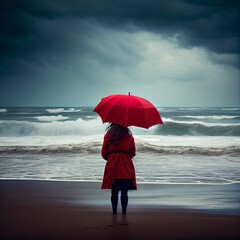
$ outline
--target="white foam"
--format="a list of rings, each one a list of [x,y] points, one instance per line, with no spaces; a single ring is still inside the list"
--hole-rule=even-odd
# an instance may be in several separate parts
[[[223,148],[235,146],[239,148],[240,146],[240,138],[236,137],[204,136],[168,136],[146,135],[134,135],[135,141],[137,146],[145,146],[152,149],[161,147],[167,149],[169,146],[171,151],[174,149],[171,147],[178,148],[180,152],[183,147],[204,148]],[[102,144],[104,134],[104,130],[102,133],[98,133],[89,135],[80,135],[58,136],[32,136],[10,137],[0,137],[0,146],[48,146],[53,145],[61,147],[62,145],[73,144],[83,144],[87,146],[91,147],[92,143]]]
[[[216,127],[220,126],[224,127],[233,126],[240,126],[240,123],[212,123],[200,121],[184,121],[174,120],[170,118],[162,118],[163,122],[166,123],[175,123],[180,124],[197,125],[204,125],[202,126],[212,127],[216,126]]]
[[[59,121],[64,120],[69,118],[67,117],[65,117],[61,115],[56,116],[55,115],[51,116],[39,116],[33,117],[40,121],[44,121],[48,122],[55,121]]]
[[[67,109],[61,108],[58,108],[54,109],[46,109],[47,112],[52,113],[57,113],[66,112],[64,113],[69,112],[79,112],[82,110],[80,109],[69,108]]]
[[[147,143],[151,145],[167,147],[170,146],[185,146],[200,147],[204,147],[208,148],[213,147],[219,148],[219,147],[240,146],[240,139],[239,137],[227,136],[170,136],[148,135],[136,135],[135,137],[135,141],[140,143],[143,142]]]
[[[97,142],[102,143],[103,135],[101,134],[94,134],[96,135],[82,136],[82,137],[77,135],[67,136],[32,136],[12,137],[0,137],[0,146],[48,146],[52,145],[59,146],[71,144],[88,144],[93,142]]]
[[[186,118],[201,119],[209,119],[218,120],[229,119],[233,119],[237,117],[237,116],[220,115],[216,115],[202,116],[197,116],[188,115],[184,116],[178,116],[176,117],[182,118]]]
[[[239,182],[239,161],[235,158],[228,156],[206,156],[203,158],[200,154],[199,156],[185,155],[180,154],[172,156],[164,154],[162,155],[147,152],[143,153],[141,152],[133,158],[138,182],[155,183],[165,183],[169,184],[173,183],[182,184],[188,183],[197,184],[223,184]],[[80,155],[78,151],[61,154],[52,154],[45,150],[43,154],[37,154],[36,152],[23,154],[8,154],[4,156],[4,161],[1,161],[0,174],[2,179],[33,179],[88,181],[101,181],[104,169],[105,161],[100,157],[100,152],[84,153]]]
[[[64,108],[58,108],[56,109],[46,109],[47,112],[52,113],[59,113],[64,112]]]
[[[223,108],[220,110],[229,111],[235,111],[240,110],[240,108]]]
[[[86,121],[80,118],[73,121],[63,121],[41,122],[17,121],[16,120],[0,121],[1,129],[1,136],[38,136],[63,136],[67,137],[73,135],[77,135],[82,136],[103,133],[106,126],[101,122],[100,118],[90,119]]]
[[[3,113],[7,112],[7,109],[0,109],[0,113]]]

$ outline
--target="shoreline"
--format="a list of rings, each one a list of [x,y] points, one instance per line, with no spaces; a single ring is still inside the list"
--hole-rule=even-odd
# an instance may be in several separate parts
[[[0,176],[0,181],[29,181],[52,182],[63,182],[82,183],[87,183],[85,184],[92,183],[100,183],[103,181],[101,180],[76,180],[68,179],[70,180],[62,179],[51,179],[33,178],[1,178]],[[166,183],[154,182],[140,182],[140,184],[138,180],[138,185],[199,185],[220,186],[225,185],[240,184],[240,182],[236,181],[235,182],[219,183],[205,183],[201,182],[191,183],[176,183],[170,182]]]
[[[185,211],[194,211],[200,213],[208,213],[240,216],[240,183],[218,184],[196,184],[190,183],[186,184],[174,183],[138,183],[138,191],[133,190],[128,192],[129,198],[129,205],[132,208],[155,208],[172,210],[170,209]],[[0,179],[0,197],[1,202],[5,202],[9,200],[13,201],[17,200],[26,201],[25,193],[29,193],[28,199],[35,197],[43,197],[47,201],[50,196],[52,202],[58,203],[59,201],[65,204],[76,206],[81,205],[91,206],[110,207],[110,189],[101,189],[101,181],[50,180],[38,179]]]

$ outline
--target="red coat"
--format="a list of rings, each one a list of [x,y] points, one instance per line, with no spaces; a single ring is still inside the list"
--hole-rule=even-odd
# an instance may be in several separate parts
[[[133,136],[129,135],[120,140],[118,144],[117,145],[111,144],[109,142],[109,134],[107,133],[104,137],[104,139],[102,149],[102,156],[107,162],[105,168],[102,185],[102,189],[111,189],[112,185],[113,184],[115,179],[120,178],[132,179],[135,187],[137,190],[136,180],[136,176],[134,166],[132,160],[136,153],[136,149]]]

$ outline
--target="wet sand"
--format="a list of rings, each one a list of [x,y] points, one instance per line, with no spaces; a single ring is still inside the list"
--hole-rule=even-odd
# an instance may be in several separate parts
[[[126,216],[120,214],[120,208],[118,216],[112,216],[109,196],[110,192],[100,189],[100,183],[66,182],[11,180],[0,180],[0,239],[115,239],[232,239],[239,239],[240,235],[239,192],[239,185],[218,186],[158,185],[139,185],[139,190],[130,193],[128,212]]]

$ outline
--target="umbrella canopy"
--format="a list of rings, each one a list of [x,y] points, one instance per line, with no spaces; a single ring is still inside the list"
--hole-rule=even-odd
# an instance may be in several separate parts
[[[148,128],[154,125],[159,124],[163,124],[159,111],[147,100],[143,98],[131,95],[117,94],[115,95],[111,95],[103,98],[97,106],[95,107],[93,111],[97,112],[100,116],[104,124],[106,122],[116,123],[126,127],[131,126],[135,126],[144,128]]]

